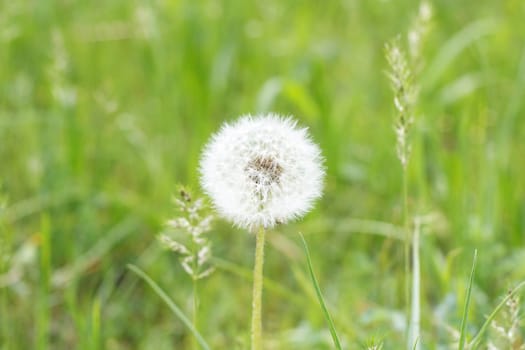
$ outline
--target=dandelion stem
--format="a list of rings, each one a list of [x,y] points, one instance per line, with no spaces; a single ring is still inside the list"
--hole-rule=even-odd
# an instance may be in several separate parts
[[[264,252],[265,236],[265,232],[264,228],[260,228],[256,234],[256,241],[255,262],[253,274],[253,289],[252,312],[251,335],[251,350],[262,350],[262,299],[263,277]]]

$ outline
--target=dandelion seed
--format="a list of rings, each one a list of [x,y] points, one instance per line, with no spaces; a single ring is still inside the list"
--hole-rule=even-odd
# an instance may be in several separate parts
[[[311,141],[306,128],[299,128],[293,119],[272,114],[257,116],[244,116],[234,123],[224,125],[205,148],[200,165],[202,186],[213,201],[214,206],[221,215],[238,226],[252,230],[257,227],[270,228],[279,223],[284,223],[302,216],[312,207],[314,200],[321,196],[324,175],[323,162],[319,147]]]

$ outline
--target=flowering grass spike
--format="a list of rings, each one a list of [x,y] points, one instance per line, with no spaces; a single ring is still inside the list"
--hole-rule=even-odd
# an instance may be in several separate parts
[[[173,198],[179,212],[179,216],[167,221],[166,228],[163,233],[159,234],[158,239],[164,246],[181,256],[181,265],[187,274],[195,280],[201,279],[208,276],[214,271],[214,267],[210,264],[211,254],[211,245],[208,240],[203,236],[211,230],[211,224],[213,216],[205,214],[206,210],[205,204],[202,198],[197,198],[195,201],[186,190],[180,189],[180,198]]]
[[[323,162],[319,147],[311,140],[306,128],[299,128],[293,119],[272,114],[257,116],[244,116],[232,124],[225,124],[206,147],[200,165],[202,186],[211,198],[218,212],[237,226],[253,230],[260,227],[268,228],[302,216],[312,207],[314,200],[321,196],[324,175]]]

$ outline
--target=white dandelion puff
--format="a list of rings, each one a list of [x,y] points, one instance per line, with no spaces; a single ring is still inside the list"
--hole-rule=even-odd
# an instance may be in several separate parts
[[[298,127],[296,121],[289,117],[283,117],[272,114],[257,116],[244,116],[232,124],[226,123],[213,137],[205,148],[200,165],[202,187],[211,198],[219,214],[238,226],[252,230],[258,227],[270,228],[277,224],[301,217],[310,210],[315,200],[321,196],[324,176],[323,161],[319,147],[311,140],[307,129]]]

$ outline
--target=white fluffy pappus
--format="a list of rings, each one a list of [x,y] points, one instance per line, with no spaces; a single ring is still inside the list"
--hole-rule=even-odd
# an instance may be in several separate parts
[[[299,128],[292,118],[279,116],[275,114],[268,114],[257,116],[243,116],[232,124],[225,123],[206,146],[200,162],[201,184],[205,191],[211,198],[215,207],[219,214],[237,226],[251,230],[261,227],[270,228],[279,223],[284,223],[302,216],[310,210],[315,200],[321,196],[324,176],[323,161],[319,147],[312,141],[306,128]]]

